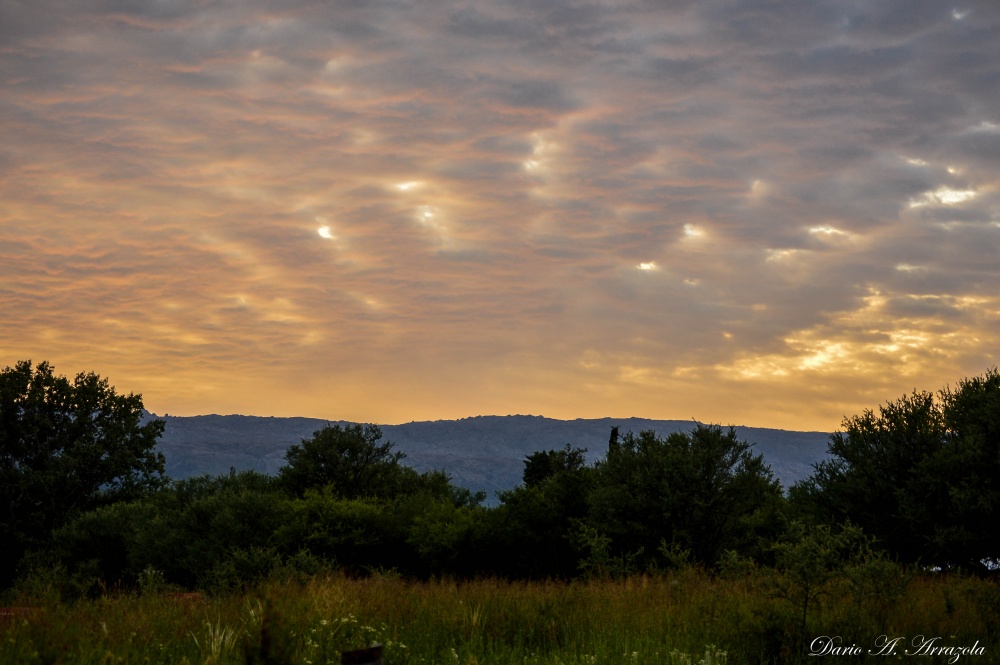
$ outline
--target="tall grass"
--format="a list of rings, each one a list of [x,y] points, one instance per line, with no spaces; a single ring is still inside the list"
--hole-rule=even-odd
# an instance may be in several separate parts
[[[95,600],[64,603],[50,597],[11,597],[11,604],[35,607],[30,612],[0,620],[0,663],[177,663],[222,665],[228,663],[339,663],[341,650],[382,643],[387,664],[594,664],[651,663],[698,665],[816,662],[808,656],[810,640],[821,635],[840,636],[844,643],[871,647],[878,636],[939,636],[948,644],[971,646],[977,640],[987,656],[966,662],[992,662],[1000,642],[1000,590],[995,582],[952,576],[909,577],[896,591],[873,590],[855,581],[830,583],[808,614],[804,632],[800,629],[798,608],[778,592],[780,585],[767,575],[751,571],[724,579],[688,569],[663,576],[577,582],[510,583],[496,580],[411,582],[388,575],[355,580],[341,576],[317,577],[303,582],[271,581],[243,595],[178,599],[165,593],[111,595]]]

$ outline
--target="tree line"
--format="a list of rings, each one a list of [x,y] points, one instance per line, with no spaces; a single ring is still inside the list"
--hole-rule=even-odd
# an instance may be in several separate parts
[[[988,573],[1000,553],[995,523],[1000,502],[1000,375],[996,368],[935,393],[917,392],[847,419],[829,442],[830,459],[816,464],[812,476],[784,491],[763,459],[730,428],[707,424],[669,435],[611,431],[606,456],[591,465],[573,444],[527,456],[521,485],[499,493],[496,507],[484,507],[485,494],[455,486],[444,471],[417,473],[374,425],[327,426],[288,450],[276,477],[249,471],[179,480],[168,479],[156,444],[164,429],[163,420],[144,421],[140,395],[121,395],[96,373],[61,378],[49,364],[23,361],[0,372],[0,587],[7,588],[42,574],[57,576],[71,593],[99,593],[102,589],[168,585],[190,589],[236,590],[275,575],[308,576],[336,569],[355,576],[388,571],[417,578],[434,576],[527,579],[607,577],[656,572],[692,565],[721,573],[747,567],[809,570],[813,578],[861,554],[903,566]]]

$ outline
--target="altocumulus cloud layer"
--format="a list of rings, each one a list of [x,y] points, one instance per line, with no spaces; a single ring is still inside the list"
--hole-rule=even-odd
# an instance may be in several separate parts
[[[641,415],[833,430],[842,417],[917,388],[934,389],[997,363],[1000,321],[1000,6],[994,2],[705,0],[687,3],[470,0],[466,2],[263,2],[0,0],[0,366],[25,358],[52,360],[62,374],[94,369],[162,413],[241,412],[394,421],[522,411],[564,417]]]

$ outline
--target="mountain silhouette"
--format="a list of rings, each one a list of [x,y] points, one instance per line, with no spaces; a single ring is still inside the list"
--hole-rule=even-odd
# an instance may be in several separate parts
[[[605,456],[611,431],[614,426],[622,433],[653,429],[661,436],[677,431],[689,431],[697,424],[693,421],[615,418],[560,420],[537,416],[511,415],[507,416],[480,416],[454,420],[425,421],[394,425],[382,425],[383,439],[395,443],[395,449],[407,454],[402,462],[420,471],[442,469],[451,475],[455,484],[475,490],[488,490],[488,503],[496,503],[495,491],[513,488],[521,482],[524,458],[536,451],[562,448],[566,444],[588,449],[587,460],[593,462]],[[167,474],[177,479],[206,474],[215,475],[247,469],[273,474],[284,464],[285,450],[328,424],[347,425],[347,421],[329,421],[320,419],[219,415],[184,417],[162,416],[167,425],[158,449],[165,454]],[[754,452],[761,453],[785,488],[809,475],[815,462],[827,458],[828,433],[735,426],[737,437],[752,444]]]

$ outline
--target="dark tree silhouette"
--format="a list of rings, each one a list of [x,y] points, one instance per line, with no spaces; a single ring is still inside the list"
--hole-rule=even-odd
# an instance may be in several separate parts
[[[399,462],[406,456],[401,452],[392,452],[393,442],[378,443],[382,436],[381,429],[375,425],[351,424],[343,427],[339,425],[328,426],[314,433],[313,437],[289,448],[285,456],[287,464],[279,470],[280,481],[292,494],[300,496],[307,490],[331,486],[336,494],[348,498],[368,496],[390,496],[397,492],[402,473]]]
[[[164,456],[154,450],[164,428],[163,420],[144,421],[141,395],[118,395],[106,380],[93,373],[81,373],[72,381],[54,374],[52,366],[44,361],[33,368],[31,361],[23,361],[0,372],[0,539],[3,543],[0,583],[10,583],[19,560],[29,548],[44,546],[53,530],[83,512],[118,500],[133,499],[164,484]]]

